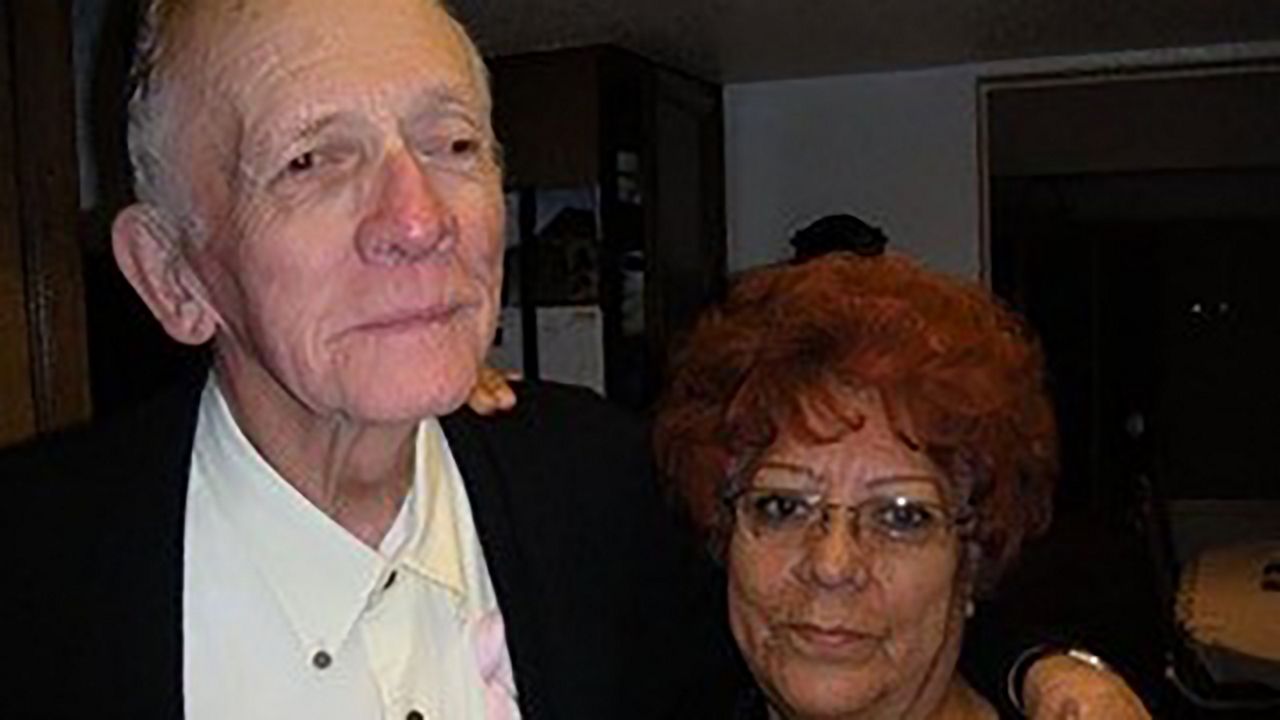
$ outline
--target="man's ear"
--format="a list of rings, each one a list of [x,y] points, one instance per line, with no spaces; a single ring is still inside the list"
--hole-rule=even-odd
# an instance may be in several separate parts
[[[216,315],[198,291],[198,283],[182,250],[180,232],[159,208],[145,204],[134,204],[124,209],[115,219],[112,230],[112,247],[117,264],[134,289],[169,335],[176,341],[192,345],[202,345],[213,337],[218,324]]]

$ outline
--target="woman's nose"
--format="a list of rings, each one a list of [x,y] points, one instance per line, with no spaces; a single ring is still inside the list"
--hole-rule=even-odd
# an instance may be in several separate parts
[[[809,538],[802,570],[806,580],[816,585],[827,588],[860,588],[865,586],[870,578],[870,564],[872,559],[867,548],[860,544],[849,519],[842,513],[830,513],[818,527],[813,528],[813,536]]]
[[[431,178],[406,151],[392,153],[384,160],[371,208],[358,227],[356,235],[357,250],[362,260],[370,264],[392,266],[418,262],[453,248],[457,241],[458,225],[452,209]]]

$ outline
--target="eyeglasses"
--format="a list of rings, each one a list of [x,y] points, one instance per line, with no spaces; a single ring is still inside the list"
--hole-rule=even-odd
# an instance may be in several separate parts
[[[953,529],[967,526],[972,516],[953,513],[940,503],[899,496],[874,497],[854,505],[825,502],[822,494],[779,488],[756,487],[740,491],[728,497],[727,502],[734,510],[737,524],[753,538],[775,549],[796,550],[816,536],[819,527],[829,531],[834,510],[845,510],[849,515],[850,531],[861,548],[873,552],[896,553],[926,547],[942,539]]]

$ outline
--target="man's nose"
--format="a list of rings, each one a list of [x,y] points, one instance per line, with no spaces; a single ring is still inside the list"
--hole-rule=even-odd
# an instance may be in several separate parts
[[[830,512],[819,526],[813,528],[813,536],[809,538],[801,568],[806,580],[818,586],[831,589],[844,588],[860,589],[866,586],[870,578],[871,553],[857,541],[849,520],[842,512]]]
[[[384,160],[371,208],[358,227],[356,239],[358,252],[363,261],[371,264],[391,266],[419,262],[437,253],[449,251],[457,241],[458,223],[447,201],[433,185],[432,179],[406,151],[390,153]]]

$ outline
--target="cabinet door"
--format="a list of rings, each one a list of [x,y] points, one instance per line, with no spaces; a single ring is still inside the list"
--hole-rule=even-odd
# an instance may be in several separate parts
[[[647,251],[651,280],[646,287],[646,316],[650,331],[651,351],[659,368],[674,344],[691,326],[698,315],[721,291],[725,275],[724,187],[721,98],[719,88],[666,71],[658,71],[655,85],[652,133],[653,166]]]

